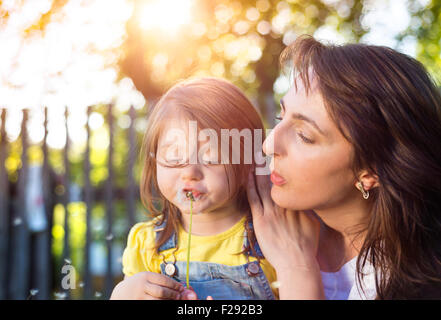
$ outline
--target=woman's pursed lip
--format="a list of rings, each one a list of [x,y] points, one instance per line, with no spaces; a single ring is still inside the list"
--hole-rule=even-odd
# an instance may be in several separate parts
[[[278,185],[282,185],[286,183],[286,180],[284,178],[274,171],[272,171],[270,178],[273,183],[273,184]]]

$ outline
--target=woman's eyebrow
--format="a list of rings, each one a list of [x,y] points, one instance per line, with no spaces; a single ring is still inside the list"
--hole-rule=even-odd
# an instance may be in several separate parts
[[[320,128],[316,123],[315,121],[309,118],[302,114],[297,113],[293,113],[292,116],[293,119],[296,119],[305,121],[309,123],[323,135],[326,136],[326,133],[322,130]]]
[[[302,114],[298,113],[292,113],[291,116],[294,119],[296,119],[305,121],[309,123],[323,135],[326,136],[326,133],[321,129],[320,128],[315,121]],[[280,102],[280,104],[283,110],[284,113],[285,111],[285,107],[283,99],[281,99]]]

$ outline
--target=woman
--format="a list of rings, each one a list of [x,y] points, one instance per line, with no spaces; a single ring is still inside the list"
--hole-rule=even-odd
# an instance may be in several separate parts
[[[438,90],[421,64],[412,58],[385,47],[354,44],[339,46],[324,45],[308,36],[301,36],[281,54],[281,63],[290,62],[295,72],[295,84],[281,100],[281,118],[264,143],[265,154],[273,156],[271,170],[272,187],[264,176],[250,176],[248,192],[257,239],[266,258],[276,269],[281,299],[392,299],[441,298],[441,98]]]

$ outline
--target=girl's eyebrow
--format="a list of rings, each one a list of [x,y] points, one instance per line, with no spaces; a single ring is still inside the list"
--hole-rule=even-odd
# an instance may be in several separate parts
[[[318,132],[325,136],[327,135],[317,124],[315,121],[302,114],[298,113],[292,113],[291,117],[294,119],[302,120],[307,122],[311,124]],[[280,104],[284,113],[285,113],[285,107],[283,99],[281,99],[280,102]]]
[[[162,148],[167,147],[174,145],[178,144],[177,143],[177,141],[176,140],[170,141],[167,140],[167,141],[162,142],[158,143],[158,148]]]

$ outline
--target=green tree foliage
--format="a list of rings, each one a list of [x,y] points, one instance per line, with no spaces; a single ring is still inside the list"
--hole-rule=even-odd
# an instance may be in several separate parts
[[[357,41],[367,30],[362,29],[360,21],[364,1],[356,0],[328,1],[312,0],[305,1],[301,0],[280,1],[276,0],[239,1],[227,0],[196,0],[193,7],[193,17],[191,23],[181,27],[175,35],[169,35],[155,28],[150,31],[141,30],[139,23],[146,1],[134,0],[134,15],[127,25],[127,38],[124,44],[125,55],[121,61],[121,70],[132,78],[138,90],[142,92],[147,99],[154,100],[179,79],[204,75],[225,77],[241,87],[256,101],[265,119],[274,116],[273,85],[279,74],[278,58],[284,47],[300,34],[313,34],[320,27],[326,24],[331,25],[337,30],[347,35],[350,40]]]
[[[429,0],[424,6],[424,1],[409,1],[409,11],[412,15],[412,19],[408,29],[397,37],[401,40],[406,39],[406,37],[415,38],[417,41],[417,59],[425,65],[439,85],[441,85],[441,0]]]

